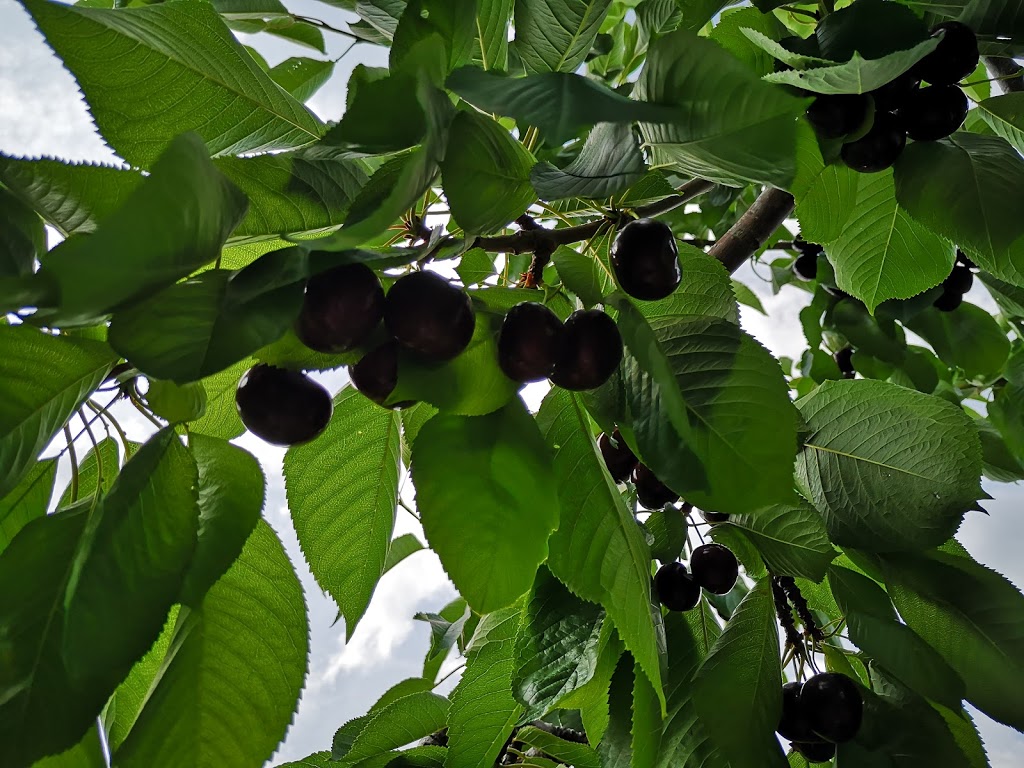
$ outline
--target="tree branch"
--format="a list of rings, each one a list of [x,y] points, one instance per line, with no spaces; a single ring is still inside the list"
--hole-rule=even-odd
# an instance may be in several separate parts
[[[793,210],[795,201],[789,193],[776,188],[767,188],[758,197],[753,204],[727,232],[720,237],[709,251],[709,255],[713,256],[723,263],[730,273],[734,272],[763,245]]]
[[[1024,91],[1024,69],[1012,59],[1008,58],[984,57],[986,68],[997,78],[1007,78],[998,80],[1004,93]]]
[[[587,240],[594,236],[608,219],[598,219],[586,224],[560,229],[526,228],[508,235],[476,238],[472,246],[486,251],[512,253],[536,252],[537,249],[554,251],[557,247]],[[656,217],[681,206],[711,189],[714,183],[700,179],[694,179],[682,186],[677,194],[651,204],[637,207],[634,211],[641,217]]]

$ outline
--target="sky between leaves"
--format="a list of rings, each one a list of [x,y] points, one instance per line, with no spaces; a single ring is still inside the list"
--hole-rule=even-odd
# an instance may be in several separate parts
[[[367,611],[350,643],[345,644],[343,626],[333,624],[337,612],[332,601],[321,593],[304,563],[287,513],[281,467],[284,452],[245,434],[236,441],[259,458],[269,479],[265,516],[281,536],[303,582],[310,611],[311,637],[310,672],[295,721],[285,740],[268,765],[293,760],[329,746],[334,730],[349,718],[363,714],[382,692],[401,679],[419,675],[429,636],[427,626],[410,618],[418,611],[437,611],[456,594],[434,555],[419,552],[383,578]],[[0,0],[0,151],[21,156],[53,155],[74,160],[109,161],[117,159],[97,136],[73,80],[49,50],[21,7],[11,0]],[[1019,587],[1024,586],[1024,560],[1019,555],[1019,542],[1024,540],[1024,486],[985,482],[985,488],[995,499],[984,503],[991,516],[969,513],[958,537],[978,560],[1003,573]],[[769,284],[757,276],[757,270],[746,266],[735,275],[758,294],[770,316],[742,307],[742,325],[777,355],[798,356],[804,347],[797,314],[806,302],[806,294],[788,287],[772,297]],[[387,57],[384,49],[360,44],[337,65],[334,77],[313,98],[309,105],[323,120],[340,118],[348,75],[356,63],[386,67]],[[1019,768],[1024,754],[1024,736],[975,713],[993,768]],[[240,35],[244,42],[257,48],[272,65],[290,56],[310,54],[287,43],[264,36]],[[315,0],[284,0],[291,11],[333,22],[345,22],[347,14]],[[144,440],[153,427],[131,410],[118,415],[132,439]],[[338,58],[350,41],[327,33],[327,56]],[[395,533],[420,532],[415,520],[400,511]],[[334,392],[347,382],[343,372],[324,375],[320,380]],[[984,307],[995,308],[982,288],[973,289],[970,300]],[[539,403],[544,385],[531,385],[526,398],[531,407]],[[413,493],[407,481],[402,494],[411,504]],[[458,678],[455,674],[439,691],[448,691]],[[63,467],[58,487],[67,480],[67,467]]]

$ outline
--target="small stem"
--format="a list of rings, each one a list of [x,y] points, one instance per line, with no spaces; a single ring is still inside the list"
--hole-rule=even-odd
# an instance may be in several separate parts
[[[449,678],[455,673],[465,668],[466,664],[465,662],[458,665],[447,673],[441,678],[435,682],[432,688],[436,688],[444,682]]]
[[[303,21],[317,27],[349,38],[356,42],[352,44],[363,42],[361,38],[348,31],[337,28],[319,19],[292,14],[293,18],[298,21]]]
[[[398,505],[402,508],[418,521],[421,521],[421,519],[417,513],[410,507],[408,505],[404,500],[399,497],[398,500]]]
[[[138,398],[135,393],[130,393],[129,396],[130,400],[137,410],[155,426],[159,429],[161,429],[165,426],[159,422],[141,402]]]
[[[129,441],[121,426],[115,417],[110,413],[108,409],[115,401],[111,401],[106,407],[95,404],[90,400],[86,401],[86,405],[96,413],[98,418],[102,417],[105,425],[109,423],[116,431],[127,456]]]
[[[533,152],[539,137],[539,130],[534,126],[529,126],[526,131],[525,135],[522,142],[524,146],[529,152]]]
[[[780,9],[791,13],[795,15],[803,16],[818,21],[818,14],[814,12],[784,4]]]
[[[77,454],[68,424],[65,424],[63,430],[67,443],[67,448],[69,455],[71,466],[71,502],[73,503],[78,500],[79,484],[79,466]]]

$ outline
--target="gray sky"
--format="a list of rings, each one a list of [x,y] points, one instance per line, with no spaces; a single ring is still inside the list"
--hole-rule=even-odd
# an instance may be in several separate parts
[[[247,434],[237,442],[261,458],[269,483],[265,515],[281,536],[302,578],[310,610],[311,638],[310,673],[298,712],[286,739],[270,764],[299,758],[330,746],[334,731],[349,718],[362,714],[382,692],[401,679],[419,675],[429,635],[425,625],[410,618],[418,611],[437,611],[456,594],[434,555],[419,552],[382,579],[370,608],[347,647],[342,624],[333,625],[337,609],[315,584],[301,556],[286,509],[281,466],[283,451],[269,447]],[[114,156],[98,137],[74,81],[51,52],[15,0],[0,0],[0,151],[19,156],[47,155],[76,160],[115,160]],[[991,516],[970,512],[958,536],[975,557],[1006,576],[1019,587],[1024,584],[1024,563],[1019,556],[1019,544],[1024,538],[1021,486],[986,482],[986,489],[995,499],[984,503]],[[776,354],[798,357],[805,345],[796,313],[805,305],[805,294],[790,287],[773,297],[769,286],[747,265],[737,275],[761,296],[771,320],[743,307],[742,324]],[[347,77],[356,64],[387,66],[384,49],[359,44],[338,64],[334,78],[316,95],[309,106],[324,119],[338,119],[342,111]],[[1024,750],[1024,736],[975,713],[994,768],[1019,768]],[[244,41],[256,45],[272,65],[290,56],[315,54],[264,35]],[[344,22],[345,13],[314,0],[287,0],[286,5],[296,13],[317,17],[329,22]],[[135,413],[123,413],[131,437],[144,438],[150,430]],[[348,45],[347,39],[325,32],[330,58],[337,58]],[[416,521],[400,510],[396,533],[419,532]],[[991,309],[995,307],[983,289],[975,288],[968,299]],[[344,374],[331,374],[322,379],[334,392],[344,384]],[[456,681],[455,675],[442,691]]]

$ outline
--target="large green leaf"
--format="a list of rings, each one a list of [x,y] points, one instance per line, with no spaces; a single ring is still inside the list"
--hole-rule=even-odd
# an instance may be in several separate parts
[[[476,21],[480,51],[480,61],[484,70],[508,70],[509,47],[508,32],[509,24],[513,11],[514,0],[477,0]]]
[[[717,318],[665,316],[647,321],[624,299],[617,302],[619,323],[628,351],[622,369],[631,424],[643,461],[667,484],[697,506],[733,513],[749,512],[771,503],[788,500],[792,494],[792,457],[796,449],[796,418],[779,365],[763,347],[732,323]],[[739,472],[744,482],[735,482]]]
[[[590,79],[577,74],[548,72],[521,78],[513,78],[472,67],[463,67],[450,74],[446,84],[449,89],[484,111],[512,117],[522,126],[536,126],[550,143],[559,143],[571,139],[583,128],[603,122],[626,123],[642,120],[654,122],[678,119],[678,113],[674,108],[632,100]]]
[[[591,422],[576,394],[555,388],[545,399],[537,416],[537,421],[549,446],[554,450],[553,466],[558,482],[557,493],[561,508],[559,528],[551,537],[548,567],[557,578],[579,597],[603,606],[623,641],[657,691],[662,691],[661,649],[664,641],[660,612],[651,602],[650,552],[639,528],[604,468],[593,439]]]
[[[49,322],[92,324],[122,303],[145,296],[171,284],[216,258],[226,238],[245,212],[245,196],[213,166],[201,141],[192,133],[176,138],[153,166],[152,173],[133,191],[118,211],[106,217],[90,236],[69,238],[47,254],[39,274],[51,278],[60,290],[59,313],[45,318]],[[97,274],[103,274],[104,280],[94,279]]]
[[[106,768],[107,764],[103,745],[101,742],[98,727],[91,727],[80,742],[70,749],[58,755],[48,757],[33,764],[33,768]]]
[[[447,722],[449,742],[445,768],[473,768],[493,764],[523,712],[523,708],[512,696],[513,677],[516,671],[516,636],[520,626],[522,605],[517,603],[512,606],[483,616],[467,652],[466,670],[452,696],[452,703]]]
[[[267,72],[273,80],[293,97],[301,102],[307,102],[333,75],[336,61],[325,61],[303,57],[291,57],[270,68]]]
[[[1024,284],[1024,239],[1020,238],[1015,201],[1024,196],[1024,162],[1016,150],[1002,138],[959,132],[947,139],[936,142],[913,142],[902,154],[895,167],[896,196],[901,207],[933,231],[957,243],[987,272],[1015,284]]]
[[[485,416],[467,417],[438,413],[423,426],[413,447],[412,474],[425,535],[461,594],[475,610],[483,614],[510,605],[531,587],[539,564],[548,557],[548,538],[559,519],[558,501],[549,452],[531,416],[518,398],[503,408]]]
[[[519,0],[515,5],[514,25],[516,33],[515,46],[528,73],[547,72],[574,72],[590,51],[611,4],[611,0]]]
[[[637,139],[630,126],[625,124],[603,123],[593,127],[578,156],[567,167],[559,168],[547,162],[537,163],[530,172],[530,180],[537,195],[543,200],[554,200],[573,197],[600,198],[621,193],[643,177],[646,167]]]
[[[71,6],[45,0],[21,0],[48,41],[79,82],[101,134],[119,155],[134,165],[148,167],[177,134],[191,130],[198,132],[216,155],[294,148],[317,141],[322,123],[300,103],[279,87],[246,52],[210,5],[182,0],[135,8],[102,9]],[[112,71],[125,76],[111,79]]]
[[[449,700],[426,689],[396,698],[373,711],[340,760],[345,765],[372,765],[364,762],[442,729],[449,711]],[[340,758],[336,750],[333,755],[336,760]]]
[[[0,554],[5,549],[24,526],[33,520],[46,514],[49,502],[53,492],[56,477],[57,459],[45,459],[35,463],[24,476],[17,486],[0,499]]]
[[[797,460],[797,475],[824,519],[831,538],[836,544],[874,551],[924,550],[942,543],[957,530],[964,514],[980,498],[981,451],[977,432],[970,419],[959,407],[935,397],[876,380],[828,381],[797,403],[811,431]]]
[[[394,73],[406,66],[416,67],[419,42],[436,35],[443,43],[444,75],[459,66],[468,62],[471,57],[477,29],[475,16],[477,0],[408,0],[395,31],[389,59],[389,67]]]
[[[538,572],[538,577],[523,616],[523,625],[516,643],[516,669],[512,685],[517,699],[527,707],[524,719],[531,720],[544,715],[564,696],[588,683],[595,676],[605,615],[600,606],[580,600],[555,579],[545,567]]]
[[[978,104],[978,113],[997,135],[1003,138],[1019,151],[1024,151],[1024,93],[1016,92],[992,97],[984,100]]]
[[[308,645],[305,605],[301,587],[280,541],[265,522],[260,522],[246,543],[238,560],[206,595],[199,609],[181,609],[169,652],[136,723],[113,759],[118,766],[157,768],[188,765],[203,768],[258,765],[270,756],[290,724],[306,672]]]
[[[835,270],[838,287],[863,301],[871,312],[882,302],[894,298],[905,299],[916,295],[942,282],[952,268],[955,257],[955,246],[913,219],[897,204],[892,172],[860,174],[856,203],[849,215],[840,235],[826,244],[827,255]]]
[[[796,201],[795,214],[800,224],[802,236],[809,242],[824,243],[837,239],[843,234],[845,226],[857,203],[861,175],[841,163],[825,164],[813,133],[810,129],[799,134],[797,160],[797,173],[792,190]]]
[[[820,515],[813,507],[801,500],[798,504],[781,504],[763,508],[751,514],[732,516],[725,525],[739,527],[756,548],[773,573],[805,578],[818,582],[823,578],[830,563],[838,554],[830,542]]]
[[[609,723],[609,703],[608,690],[618,662],[624,651],[623,645],[610,621],[606,621],[603,625],[599,646],[599,657],[594,676],[588,683],[566,695],[561,702],[561,708],[579,710],[581,719],[590,742],[600,742]]]
[[[17,277],[31,275],[35,261],[46,249],[46,239],[43,221],[33,210],[8,190],[0,187],[0,277]]]
[[[196,464],[172,428],[165,428],[152,437],[125,465],[111,489],[91,515],[77,550],[65,601],[63,659],[70,673],[84,682],[112,691],[159,635],[169,609],[176,602],[196,545],[199,515],[196,492],[197,476]]]
[[[0,671],[0,762],[12,768],[26,768],[39,758],[63,752],[78,743],[114,688],[76,685],[69,676],[61,658],[65,588],[78,542],[88,517],[83,509],[39,518],[27,524],[0,557],[0,576],[5,587],[0,592],[0,642],[5,650]]]
[[[318,583],[337,603],[350,638],[367,606],[384,569],[394,524],[399,473],[400,420],[397,412],[382,409],[353,388],[345,387],[335,399],[334,414],[326,430],[315,441],[289,449],[284,462],[285,485],[292,518],[303,553]]]
[[[530,169],[533,164],[533,157],[505,128],[488,116],[462,110],[454,119],[449,129],[447,153],[441,167],[444,191],[455,220],[467,233],[484,234],[499,230],[523,213],[536,197],[530,182]]]
[[[952,313],[929,308],[908,319],[905,323],[906,327],[924,338],[932,347],[939,358],[949,366],[962,368],[970,376],[991,376],[1002,370],[1010,351],[1010,344],[1005,332],[989,312],[971,303],[964,303]]]
[[[958,709],[966,691],[964,682],[945,660],[912,629],[899,621],[888,596],[878,584],[850,569],[834,565],[829,568],[829,586],[846,620],[851,641],[902,681],[920,694],[946,706]]]
[[[107,345],[90,340],[53,336],[28,327],[0,324],[0,496],[5,496],[16,487],[35,462],[36,458],[72,415],[103,380],[114,361],[115,356]]]
[[[637,94],[640,99],[677,107],[676,121],[670,124],[642,123],[641,127],[646,143],[651,147],[653,165],[673,164],[691,175],[739,186],[753,181],[787,188],[791,184],[796,170],[797,118],[806,108],[807,101],[790,95],[780,88],[763,82],[741,62],[716,44],[685,30],[679,30],[654,41],[648,54],[647,62],[637,84]]]
[[[243,373],[255,363],[252,359],[245,359],[222,371],[206,378],[202,382],[207,394],[205,414],[189,424],[190,430],[214,437],[233,439],[246,431],[238,415],[235,399],[235,395],[238,383]]]
[[[782,683],[777,626],[769,582],[762,579],[744,598],[693,678],[693,702],[698,716],[711,741],[734,768],[761,768],[786,764],[774,732],[781,714],[782,700],[780,694]]]
[[[268,253],[238,273],[221,270],[208,270],[186,281],[174,284],[141,302],[113,314],[108,338],[112,347],[147,375],[179,382],[195,381],[224,370],[280,338],[292,325],[300,310],[305,284],[300,249],[294,248]]]
[[[602,768],[599,757],[593,748],[588,745],[562,739],[555,735],[539,728],[532,726],[527,726],[516,731],[516,740],[534,748],[556,760],[566,765],[570,765],[574,768]]]
[[[634,763],[632,734],[633,720],[634,693],[637,676],[643,677],[630,653],[625,653],[619,660],[612,677],[607,693],[609,712],[608,724],[597,747],[601,768],[630,768]]]

